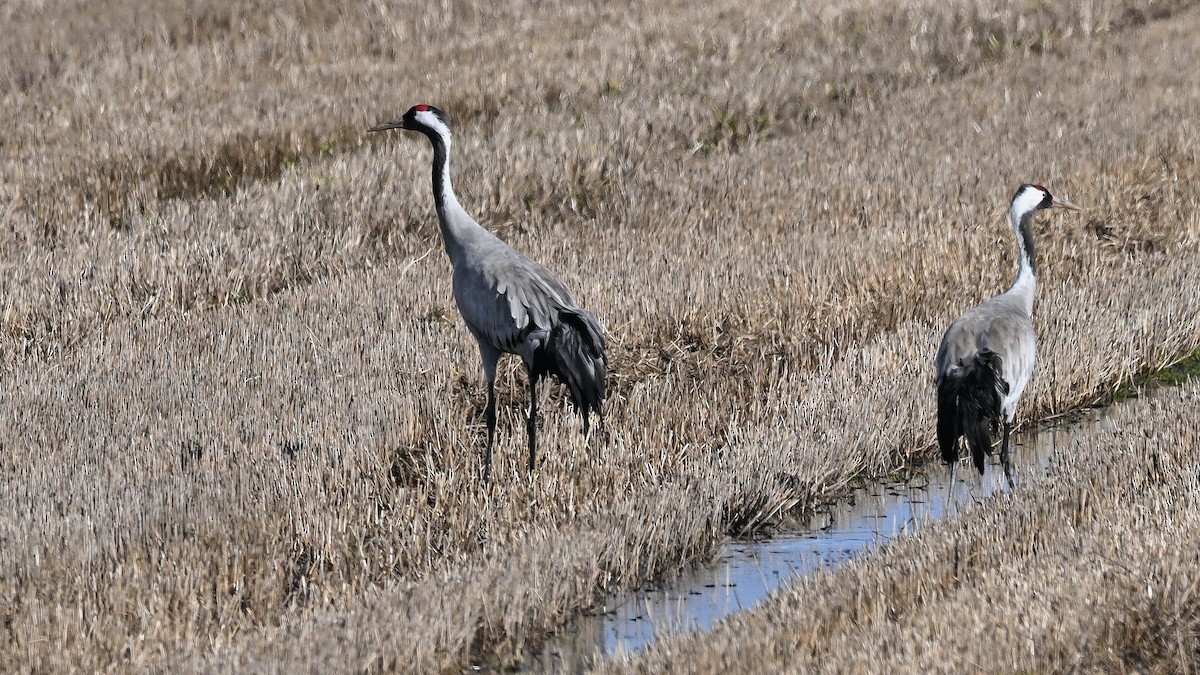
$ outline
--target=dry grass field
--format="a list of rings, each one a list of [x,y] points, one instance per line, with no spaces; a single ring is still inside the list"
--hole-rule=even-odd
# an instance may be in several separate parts
[[[1043,215],[1037,228],[1043,274],[1036,316],[1041,361],[1020,413],[1036,420],[1099,401],[1200,348],[1200,83],[1200,12],[1188,2],[1109,0],[1064,5],[1007,1],[687,2],[509,1],[492,3],[140,2],[79,3],[18,0],[0,6],[0,407],[0,667],[7,671],[423,671],[506,665],[604,592],[628,587],[708,556],[724,536],[767,528],[787,510],[811,508],[857,480],[932,459],[932,357],[941,331],[961,309],[1007,286],[1014,265],[1006,202],[1019,182],[1035,181],[1087,208],[1081,216]],[[1122,640],[1100,610],[1137,593],[1134,577],[1171,592],[1192,549],[1160,556],[1194,522],[1193,389],[1129,415],[1126,428],[1030,491],[803,587],[743,622],[830,620],[793,664],[877,639],[904,639],[889,656],[918,663],[1002,622],[1029,668],[1106,667],[1122,660],[1072,661],[1017,641],[1016,632],[1057,606],[1079,614],[1082,643]],[[541,466],[525,473],[524,378],[512,362],[502,369],[500,425],[491,484],[478,484],[485,390],[474,343],[456,315],[429,192],[429,151],[424,139],[363,132],[421,101],[444,108],[457,130],[452,166],[463,205],[511,244],[555,270],[607,327],[611,365],[607,437],[586,443],[560,392],[543,407]],[[862,634],[847,629],[849,588],[887,574],[887,565],[932,565],[897,593],[913,625],[881,620],[885,605],[864,603]],[[984,599],[1039,593],[1039,613],[979,615]],[[1082,584],[1120,583],[1087,607],[1062,582],[1072,563],[1087,571]],[[1102,554],[1132,537],[1138,550],[1119,566],[1087,565],[1071,556]],[[944,542],[961,542],[977,555],[953,586]],[[1084,540],[1027,539],[1050,519],[1068,519]],[[1151,614],[1181,609],[1150,597],[1132,610],[1148,631],[1167,630]],[[724,629],[710,657],[736,653],[741,622]],[[647,657],[652,664],[705,646],[680,640]],[[1155,472],[1138,474],[1144,446],[1162,451]],[[965,632],[945,632],[935,599]]]
[[[1200,662],[1200,548],[1195,535],[1200,526],[1200,434],[1194,422],[1200,414],[1200,385],[1194,381],[1122,407],[1096,429],[1074,434],[1070,441],[1057,449],[1052,472],[1008,497],[990,501],[968,515],[936,525],[914,537],[897,539],[878,555],[857,559],[838,571],[806,577],[754,610],[737,614],[709,633],[660,640],[641,657],[605,665],[606,672],[922,672],[1194,672]]]

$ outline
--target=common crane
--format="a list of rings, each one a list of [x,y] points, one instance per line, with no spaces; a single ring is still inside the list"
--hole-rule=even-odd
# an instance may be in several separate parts
[[[984,471],[984,453],[990,454],[992,446],[991,427],[999,422],[1002,426],[1001,459],[1010,491],[1014,486],[1009,455],[1010,436],[1016,405],[1034,370],[1036,356],[1035,335],[1031,317],[1036,289],[1037,267],[1031,219],[1037,211],[1054,207],[1079,210],[1074,206],[1056,198],[1042,185],[1022,184],[1013,196],[1009,214],[1017,244],[1018,271],[1015,281],[1007,291],[972,308],[952,323],[943,337],[936,357],[937,415],[937,435],[942,457],[951,466],[951,486],[958,457],[958,439],[965,436],[975,465],[981,475]]]
[[[451,131],[447,116],[434,106],[418,105],[408,110],[401,118],[372,127],[371,132],[400,129],[423,133],[433,147],[432,176],[433,196],[445,249],[452,265],[452,291],[461,316],[477,342],[488,389],[486,414],[487,442],[483,460],[482,479],[489,479],[496,420],[495,378],[499,358],[505,353],[520,355],[530,380],[530,403],[528,420],[529,470],[534,470],[536,455],[537,387],[541,377],[552,373],[568,386],[575,408],[582,413],[584,435],[589,431],[589,412],[595,412],[603,425],[602,403],[605,395],[606,354],[602,329],[595,315],[577,306],[570,292],[551,271],[517,252],[479,224],[461,206],[452,188],[449,166]]]

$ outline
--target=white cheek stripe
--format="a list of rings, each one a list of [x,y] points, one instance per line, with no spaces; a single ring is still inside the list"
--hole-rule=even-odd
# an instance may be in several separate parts
[[[417,120],[423,124],[432,128],[440,134],[444,138],[450,137],[450,129],[431,111],[417,111],[416,116]]]
[[[1034,187],[1026,187],[1013,201],[1011,209],[1014,222],[1023,214],[1035,208],[1044,198],[1046,193]]]

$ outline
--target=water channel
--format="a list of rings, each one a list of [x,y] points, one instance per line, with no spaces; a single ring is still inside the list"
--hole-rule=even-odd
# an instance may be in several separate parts
[[[906,481],[882,481],[858,489],[792,529],[795,533],[758,541],[733,540],[724,545],[712,563],[687,570],[664,584],[632,591],[609,601],[564,627],[540,652],[528,654],[524,669],[535,672],[579,672],[606,656],[639,651],[664,634],[706,629],[728,614],[757,605],[772,591],[805,574],[821,568],[834,567],[903,533],[909,533],[953,510],[961,512],[1007,487],[996,454],[992,455],[983,480],[967,460],[959,464],[952,501],[948,499],[949,470],[939,462],[929,464],[924,471]],[[1072,423],[1015,435],[1013,460],[1018,486],[1033,473],[1046,471],[1060,436],[1083,427],[1105,423],[1103,410],[1090,410]]]

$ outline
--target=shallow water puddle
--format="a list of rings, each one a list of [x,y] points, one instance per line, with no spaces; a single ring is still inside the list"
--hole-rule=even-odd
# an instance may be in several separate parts
[[[1003,471],[994,452],[982,482],[968,459],[958,465],[952,504],[947,503],[949,470],[939,462],[929,464],[924,473],[905,481],[884,481],[860,488],[813,517],[803,533],[779,536],[763,541],[732,541],[724,545],[713,563],[688,570],[661,586],[637,590],[611,599],[605,607],[575,620],[551,639],[540,653],[530,653],[524,665],[530,671],[579,672],[605,656],[642,650],[659,635],[706,629],[723,616],[758,604],[767,594],[797,577],[823,567],[833,567],[896,536],[943,517],[950,508],[961,513],[987,497],[1006,490]],[[1060,437],[1100,423],[1105,413],[1094,409],[1072,424],[1014,435],[1013,461],[1018,487],[1034,472],[1045,472]]]

